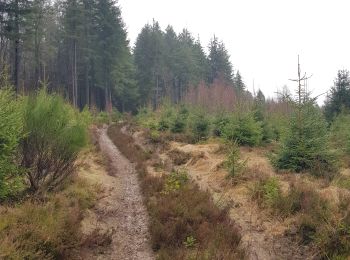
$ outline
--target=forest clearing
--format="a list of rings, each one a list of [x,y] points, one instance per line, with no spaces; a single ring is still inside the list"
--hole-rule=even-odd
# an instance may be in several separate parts
[[[295,260],[350,260],[350,72],[345,68],[350,58],[345,47],[350,44],[344,39],[328,50],[324,45],[324,36],[345,29],[344,15],[334,16],[329,26],[324,26],[324,19],[336,4],[314,2],[321,9],[310,17],[302,13],[305,24],[319,28],[311,38],[307,30],[290,23],[293,8],[266,1],[266,6],[251,8],[241,1],[223,2],[214,6],[210,0],[203,1],[202,12],[193,12],[194,1],[168,1],[169,7],[165,8],[160,0],[141,1],[127,0],[1,0],[0,5],[0,259],[154,260]],[[277,26],[285,26],[305,36],[303,41],[284,40],[285,30]],[[204,36],[203,40],[180,23],[178,14]],[[227,16],[233,2],[239,12]],[[160,11],[162,24],[150,16]],[[247,20],[252,11],[259,18]],[[191,13],[177,9],[186,5]],[[322,40],[314,41],[322,30]],[[220,38],[210,30],[218,29]],[[223,16],[231,21],[223,23]],[[296,54],[300,47],[303,55]],[[312,8],[306,3],[305,10]]]

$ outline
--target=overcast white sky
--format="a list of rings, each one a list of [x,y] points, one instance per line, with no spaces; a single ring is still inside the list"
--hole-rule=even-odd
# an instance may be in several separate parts
[[[291,88],[296,87],[288,79],[296,77],[297,69],[297,55],[300,54],[301,70],[313,75],[309,82],[309,87],[315,95],[326,92],[332,84],[338,69],[350,68],[350,39],[349,35],[350,17],[350,1],[344,0],[217,0],[149,0],[145,1],[137,0],[118,0],[122,10],[122,15],[127,28],[132,47],[142,27],[147,23],[151,23],[153,18],[158,21],[164,30],[169,23],[178,32],[186,27],[195,36],[199,35],[202,45],[206,48],[210,39],[215,34],[219,39],[223,40],[231,56],[231,60],[235,70],[240,71],[249,90],[252,90],[254,79],[256,89],[260,88],[268,96],[273,96],[276,90],[286,84]]]

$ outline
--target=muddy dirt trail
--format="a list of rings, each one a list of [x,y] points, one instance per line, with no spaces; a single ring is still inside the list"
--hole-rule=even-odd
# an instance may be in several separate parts
[[[91,234],[95,230],[99,230],[99,233],[109,237],[107,245],[100,244],[87,248],[82,256],[82,259],[131,260],[148,260],[155,259],[149,242],[148,221],[148,217],[146,209],[144,205],[138,181],[138,177],[133,165],[120,152],[107,135],[107,127],[97,130],[98,143],[102,154],[106,157],[109,162],[109,171],[96,171],[90,177],[100,184],[103,191],[94,209],[90,211],[88,215],[83,222],[83,232]]]

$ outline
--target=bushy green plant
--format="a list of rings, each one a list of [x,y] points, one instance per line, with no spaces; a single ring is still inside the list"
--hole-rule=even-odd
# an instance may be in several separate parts
[[[165,194],[167,194],[171,192],[178,191],[183,185],[187,183],[188,179],[188,175],[187,173],[182,171],[177,171],[179,172],[172,172],[166,179],[163,192]]]
[[[122,118],[122,114],[115,108],[113,108],[112,113],[111,111],[110,117],[112,121],[113,122],[117,122]]]
[[[253,199],[257,200],[258,204],[261,205],[270,207],[274,207],[277,203],[279,199],[281,196],[281,192],[279,183],[277,178],[271,177],[269,178],[264,178],[255,183],[253,188],[252,191],[252,195]]]
[[[196,239],[192,236],[188,236],[188,238],[187,236],[184,242],[185,247],[188,248],[192,248],[194,247],[196,243]]]
[[[329,150],[329,141],[326,122],[321,112],[312,104],[307,104],[295,112],[291,120],[290,129],[289,133],[284,141],[275,161],[275,166],[279,169],[287,169],[299,172],[306,170],[310,170],[312,174],[319,176],[323,176],[331,179],[337,171],[335,160],[335,154]]]
[[[8,88],[0,89],[0,200],[15,192],[21,188],[21,181],[18,177],[19,170],[16,165],[14,157],[21,138],[23,135],[23,124],[22,101],[16,98],[14,92]]]
[[[273,140],[277,140],[278,138],[276,134],[275,130],[271,124],[265,118],[265,120],[261,122],[262,134],[262,142],[265,143],[269,143]]]
[[[230,121],[228,114],[224,113],[220,113],[215,116],[213,120],[213,133],[214,135],[219,137],[223,135],[224,130],[227,124],[228,125]]]
[[[287,115],[280,115],[277,113],[273,114],[270,114],[267,120],[268,123],[271,128],[272,134],[272,140],[281,141],[279,140],[284,140],[285,137],[288,132],[289,125],[289,116]]]
[[[163,117],[159,120],[158,124],[158,128],[156,128],[160,131],[165,131],[169,129],[170,127],[170,120],[168,118],[164,117]]]
[[[240,153],[239,148],[236,142],[233,142],[229,144],[229,151],[228,156],[226,162],[226,166],[229,172],[229,177],[231,177],[233,178],[238,176],[243,173],[244,169],[245,171],[247,161],[240,158]]]
[[[262,131],[261,124],[255,120],[252,113],[248,113],[243,115],[233,117],[228,124],[224,127],[223,134],[226,139],[232,141],[236,140],[239,144],[244,145],[254,146],[260,144],[262,139]]]
[[[158,123],[158,130],[161,131],[166,131],[170,129],[175,116],[174,106],[173,108],[170,104],[166,104],[162,107],[161,108],[161,112],[160,119]]]
[[[331,126],[331,142],[333,146],[341,152],[341,154],[350,154],[350,114],[344,113],[340,113],[334,120]]]
[[[191,128],[193,136],[196,141],[207,138],[209,133],[209,127],[210,125],[209,120],[202,111],[196,111],[193,115],[191,119],[192,126]]]
[[[99,124],[107,124],[111,121],[110,120],[108,113],[106,111],[102,111],[98,113],[96,117],[96,122]]]
[[[155,113],[151,110],[152,109],[147,107],[144,107],[140,108],[136,116],[136,121],[142,126],[152,130],[157,130],[158,128],[158,123],[155,117]]]
[[[172,133],[183,133],[185,130],[186,126],[186,122],[184,117],[180,114],[178,115],[177,115],[173,121],[170,129]]]
[[[26,170],[31,189],[35,191],[39,189],[52,189],[62,182],[67,176],[73,172],[75,161],[80,150],[84,147],[87,142],[87,124],[86,116],[83,117],[78,111],[74,109],[68,104],[58,95],[49,95],[44,89],[35,95],[28,98],[24,107],[24,131],[26,134],[21,144],[22,165]]]

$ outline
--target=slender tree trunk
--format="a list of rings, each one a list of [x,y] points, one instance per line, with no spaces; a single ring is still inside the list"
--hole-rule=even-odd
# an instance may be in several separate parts
[[[154,106],[154,110],[157,109],[158,105],[159,88],[159,77],[157,74],[156,79],[156,86],[155,93]]]
[[[74,38],[73,45],[74,52],[73,59],[73,106],[76,107],[77,107],[77,50],[76,41]]]
[[[39,87],[39,83],[41,79],[40,74],[40,61],[39,52],[40,47],[38,37],[38,29],[36,26],[35,33],[35,87],[37,88]]]
[[[19,47],[20,43],[19,34],[19,13],[18,15],[19,9],[19,5],[18,0],[16,0],[15,3],[15,29],[14,27],[15,32],[14,51],[15,51],[14,64],[14,73],[13,77],[14,81],[15,91],[18,95],[19,87],[19,64],[20,60],[19,53]]]
[[[88,64],[85,64],[85,85],[86,91],[85,89],[86,93],[85,92],[86,96],[86,100],[85,104],[89,109],[90,107],[90,92],[89,79],[89,75]]]

